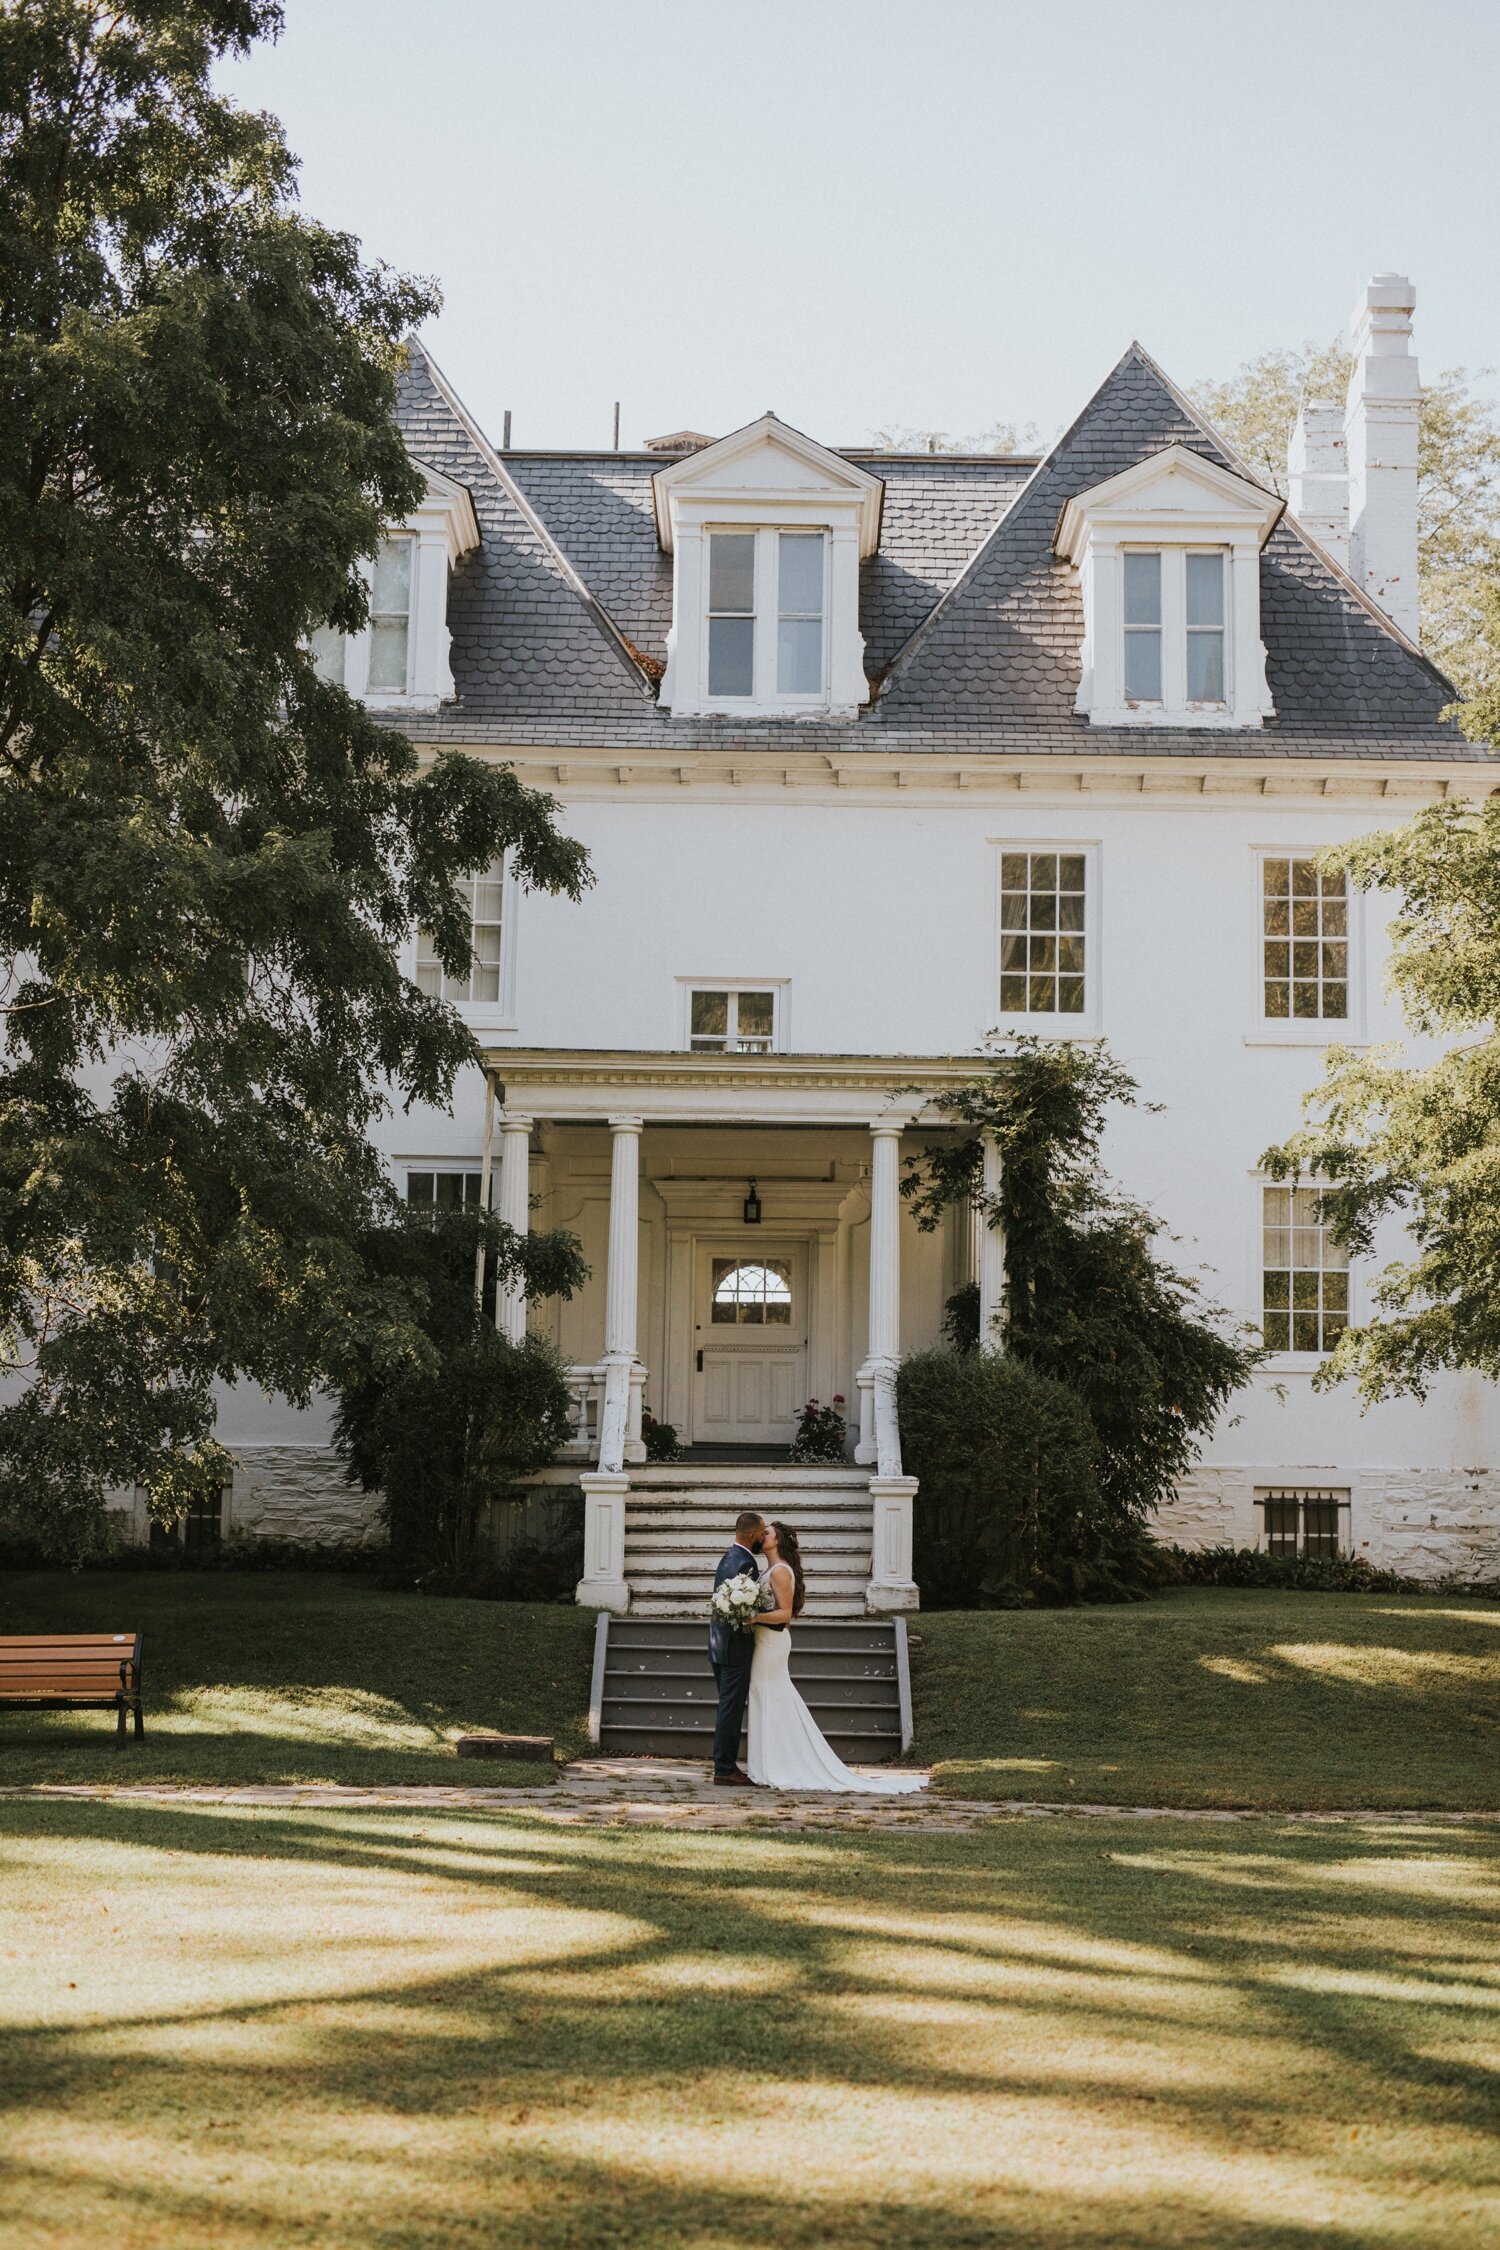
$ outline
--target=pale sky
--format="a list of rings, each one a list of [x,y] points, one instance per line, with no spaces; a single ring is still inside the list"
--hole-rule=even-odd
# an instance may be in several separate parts
[[[287,0],[285,38],[224,75],[238,100],[276,112],[302,162],[303,204],[394,266],[436,277],[446,304],[424,335],[436,358],[496,442],[508,406],[517,446],[607,446],[617,397],[624,445],[686,426],[720,435],[770,408],[829,444],[858,444],[891,423],[973,435],[1001,419],[1056,434],[1135,337],[1182,383],[1227,373],[1260,350],[1334,335],[1369,272],[1394,268],[1418,283],[1417,344],[1425,371],[1500,361],[1500,176],[1493,127],[1500,72],[1500,0]]]

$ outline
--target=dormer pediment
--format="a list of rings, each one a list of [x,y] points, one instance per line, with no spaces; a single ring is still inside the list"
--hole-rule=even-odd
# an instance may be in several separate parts
[[[685,516],[700,523],[712,514],[732,523],[770,514],[777,521],[812,520],[850,524],[856,531],[860,560],[867,559],[878,547],[884,481],[769,414],[656,473],[653,480],[657,534],[666,553],[674,552],[679,524]]]
[[[1210,539],[1232,543],[1248,536],[1261,549],[1284,509],[1285,502],[1268,490],[1181,445],[1172,445],[1069,500],[1061,511],[1054,543],[1056,553],[1075,564],[1082,562],[1089,535],[1190,541]]]

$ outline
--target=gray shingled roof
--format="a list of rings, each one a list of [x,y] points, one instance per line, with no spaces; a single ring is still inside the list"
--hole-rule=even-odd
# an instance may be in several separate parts
[[[1083,617],[1075,573],[1051,551],[1062,503],[1166,445],[1178,443],[1240,468],[1139,348],[1133,346],[1040,468],[1001,458],[903,457],[851,452],[887,483],[880,550],[862,572],[861,625],[878,699],[851,723],[672,719],[650,692],[670,624],[671,566],[656,542],[649,455],[496,455],[426,357],[416,350],[402,388],[401,416],[413,454],[466,484],[474,498],[482,545],[455,573],[449,607],[457,701],[409,730],[429,742],[769,751],[814,746],[840,756],[865,748],[913,755],[928,750],[1238,757],[1334,755],[1480,757],[1439,714],[1454,692],[1430,664],[1410,652],[1285,520],[1270,537],[1262,563],[1262,622],[1277,716],[1260,731],[1098,729],[1073,714]]]

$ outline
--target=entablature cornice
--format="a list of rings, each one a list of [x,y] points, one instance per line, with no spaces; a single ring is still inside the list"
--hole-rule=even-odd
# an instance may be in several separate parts
[[[727,798],[774,798],[792,792],[809,801],[948,801],[970,797],[1047,794],[1131,798],[1275,797],[1427,803],[1450,799],[1482,799],[1500,790],[1500,774],[1489,760],[1334,755],[1221,757],[1035,754],[938,750],[915,753],[872,751],[847,755],[806,749],[698,753],[639,751],[622,760],[619,750],[496,745],[467,745],[471,753],[513,766],[522,782],[581,801],[629,794],[660,801],[690,790]]]
[[[627,1109],[649,1123],[795,1123],[863,1126],[894,1117],[907,1124],[931,1126],[945,1121],[931,1105],[936,1096],[966,1084],[994,1062],[981,1051],[967,1056],[762,1055],[492,1047],[484,1051],[484,1067],[496,1078],[505,1105],[548,1120],[604,1122]]]

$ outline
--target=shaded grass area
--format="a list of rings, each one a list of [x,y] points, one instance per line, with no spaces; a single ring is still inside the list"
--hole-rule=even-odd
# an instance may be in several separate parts
[[[1500,2058],[1500,1841],[1492,1831],[1013,1821],[965,1837],[845,1833],[836,1838],[557,1829],[531,1818],[59,1804],[0,1805],[0,2069],[7,2095],[0,2233],[31,2250],[104,2238],[119,2250],[220,2250],[299,2241],[338,2250],[597,2245],[951,2250],[980,2244],[1379,2250],[1479,2250],[1500,2228],[1494,2085]]]
[[[1395,1597],[1187,1589],[1136,1606],[1068,1611],[931,1614],[912,1620],[916,1757],[937,1763],[936,1786],[969,1796],[1213,1807],[1494,1809],[1500,1806],[1500,1603],[1454,1596]]]
[[[585,1744],[593,1615],[570,1607],[492,1603],[380,1591],[349,1575],[7,1573],[0,1583],[0,1634],[141,1629],[145,1634],[146,1739],[115,1752],[112,1715],[100,1712],[27,1713],[0,1709],[0,1783],[55,1781],[343,1782],[375,1786],[413,1782],[536,1783],[549,1777],[546,1765],[457,1761],[451,1743],[459,1732],[493,1730],[554,1735],[565,1753]]]

